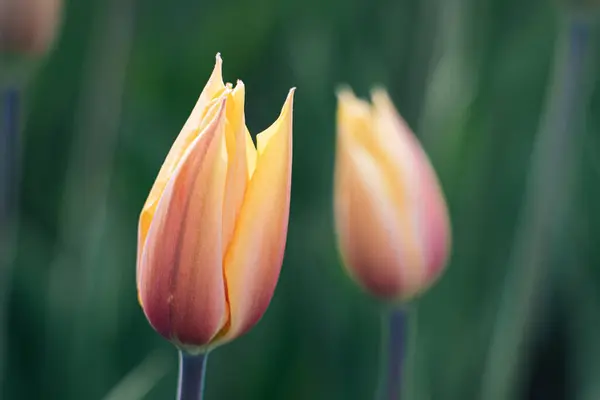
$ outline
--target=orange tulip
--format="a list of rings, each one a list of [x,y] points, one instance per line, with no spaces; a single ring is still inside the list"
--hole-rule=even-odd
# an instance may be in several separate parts
[[[150,323],[158,333],[189,352],[200,352],[236,338],[248,331],[263,315],[272,297],[279,275],[285,246],[290,202],[292,150],[292,109],[294,88],[290,92],[279,117],[268,129],[258,135],[256,149],[246,127],[244,116],[244,84],[239,80],[235,88],[222,82],[221,59],[217,54],[215,68],[197,103],[166,158],[140,215],[138,236],[137,283],[140,303]]]
[[[377,90],[372,93],[373,106],[356,98],[348,88],[338,94],[337,143],[334,198],[335,218],[339,246],[344,263],[352,277],[364,288],[375,296],[385,299],[405,300],[424,290],[438,277],[445,266],[449,251],[450,231],[447,209],[436,175],[425,153],[407,125],[397,112],[385,91]]]

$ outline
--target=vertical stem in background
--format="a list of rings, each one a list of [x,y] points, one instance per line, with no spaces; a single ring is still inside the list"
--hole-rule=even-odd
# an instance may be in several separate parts
[[[531,327],[542,288],[541,281],[552,260],[552,252],[559,237],[562,224],[568,211],[571,193],[570,187],[579,150],[574,137],[576,112],[586,105],[586,91],[582,90],[585,60],[590,48],[589,38],[590,22],[572,15],[565,25],[566,30],[557,47],[554,75],[545,113],[534,149],[526,196],[509,266],[509,270],[493,334],[483,380],[482,399],[515,399],[515,385],[523,364]]]
[[[18,125],[19,113],[19,90],[15,87],[10,86],[2,92],[3,111],[2,115],[3,121],[0,130],[0,243],[4,244],[10,230],[10,226],[12,222],[12,212],[14,211],[16,195],[17,168],[19,150],[18,145],[19,129]]]
[[[381,400],[398,400],[402,391],[403,375],[403,366],[406,355],[407,331],[407,311],[403,308],[394,308],[383,313],[382,324],[381,361],[380,380],[377,398]]]
[[[179,373],[177,397],[178,400],[202,400],[203,398],[205,384],[206,366],[208,358],[208,353],[201,353],[197,355],[191,355],[183,351],[179,351]]]
[[[2,96],[3,106],[3,121],[0,133],[0,229],[4,230],[6,228],[14,201],[15,182],[17,165],[18,141],[19,97],[19,93],[16,87],[10,86],[3,90]]]
[[[0,392],[1,394],[4,375],[4,366],[7,346],[5,329],[7,325],[6,321],[7,305],[9,290],[15,236],[16,222],[15,210],[17,194],[19,147],[20,96],[18,87],[8,86],[2,93],[2,100],[3,110],[2,117],[3,121],[0,127]]]

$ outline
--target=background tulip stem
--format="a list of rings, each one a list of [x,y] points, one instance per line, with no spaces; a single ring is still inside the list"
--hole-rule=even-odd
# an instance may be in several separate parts
[[[16,205],[18,173],[20,99],[18,86],[9,85],[2,91],[2,122],[0,128],[0,390],[3,382],[5,360],[3,358],[6,346],[6,328],[7,305],[11,279],[11,266],[13,262],[16,221],[14,209]]]
[[[203,353],[196,355],[192,355],[182,351],[179,351],[179,370],[178,391],[177,400],[199,400],[203,399],[205,375],[208,357],[208,353]]]
[[[0,132],[0,227],[4,228],[9,218],[11,209],[14,204],[14,189],[18,151],[18,129],[19,107],[19,92],[17,87],[10,86],[3,91],[3,107],[4,105],[2,130]]]
[[[387,308],[383,314],[382,323],[382,345],[380,380],[377,398],[381,400],[398,400],[400,397],[402,386],[403,365],[406,353],[407,325],[407,313],[405,308],[393,308],[390,310]]]

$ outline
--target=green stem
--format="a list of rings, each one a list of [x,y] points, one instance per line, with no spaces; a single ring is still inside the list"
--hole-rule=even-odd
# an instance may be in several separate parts
[[[407,329],[407,314],[405,308],[395,308],[390,311],[386,310],[383,314],[382,323],[382,346],[381,359],[380,382],[378,390],[378,398],[382,400],[398,400],[402,391],[402,381],[403,364],[406,357]]]
[[[197,355],[192,355],[179,350],[179,374],[177,398],[179,400],[202,400],[203,398],[205,383],[206,368],[208,357],[208,353],[201,353]]]

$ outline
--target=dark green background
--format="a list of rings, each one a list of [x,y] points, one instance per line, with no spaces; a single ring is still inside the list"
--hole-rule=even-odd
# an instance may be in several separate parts
[[[7,352],[0,353],[5,366],[0,399],[169,399],[175,396],[177,353],[150,328],[137,302],[135,284],[137,217],[161,163],[209,76],[217,51],[223,55],[225,80],[243,79],[247,87],[246,116],[250,132],[259,133],[275,119],[290,87],[296,86],[292,199],[288,241],[279,285],[265,317],[248,335],[210,354],[206,399],[371,399],[377,383],[381,305],[358,290],[342,271],[335,246],[331,200],[335,127],[335,88],[347,82],[363,97],[375,83],[384,85],[430,155],[448,199],[453,228],[453,256],[445,274],[435,287],[410,306],[418,332],[405,379],[414,399],[600,399],[600,94],[598,53],[588,53],[576,96],[564,104],[577,104],[566,128],[560,130],[561,107],[548,106],[555,66],[572,56],[562,52],[560,37],[569,32],[569,12],[550,0],[318,0],[192,1],[91,0],[66,2],[64,23],[52,52],[37,66],[25,90],[22,176],[15,262],[11,262],[4,327]],[[557,129],[563,141],[557,154],[536,143]],[[544,172],[540,184],[530,168],[538,162]],[[585,25],[594,26],[594,12],[585,9]],[[588,49],[595,50],[597,31],[592,30]],[[483,395],[491,387],[502,387],[496,397]],[[504,384],[498,371],[515,373]],[[492,354],[507,356],[490,367]]]

